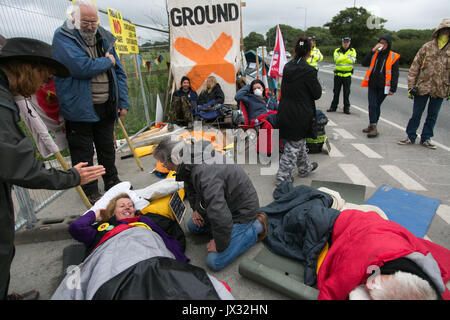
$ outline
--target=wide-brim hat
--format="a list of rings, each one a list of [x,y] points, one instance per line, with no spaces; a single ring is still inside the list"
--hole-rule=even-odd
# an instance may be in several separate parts
[[[66,66],[53,58],[53,50],[52,46],[39,40],[28,38],[22,38],[18,37],[16,38],[12,38],[6,39],[6,42],[0,52],[0,63],[13,60],[21,60],[23,61],[40,63],[51,67],[55,69],[55,76],[60,77],[69,77],[70,73]]]

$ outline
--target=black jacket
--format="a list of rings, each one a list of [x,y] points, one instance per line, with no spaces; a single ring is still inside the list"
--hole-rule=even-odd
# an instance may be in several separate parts
[[[50,189],[57,190],[64,189],[76,186],[80,183],[80,177],[77,171],[73,168],[68,171],[60,171],[53,169],[46,169],[43,163],[35,158],[35,151],[33,141],[25,135],[19,125],[19,110],[14,101],[13,97],[9,91],[7,78],[1,70],[0,73],[0,262],[0,266],[7,261],[8,251],[12,250],[14,235],[14,209],[11,194],[11,189],[13,184],[21,187],[33,189]],[[5,271],[2,267],[2,272]],[[1,290],[2,283],[0,283]]]
[[[315,100],[317,100],[321,97],[322,89],[317,77],[317,70],[302,59],[293,59],[285,65],[283,72],[283,78],[281,86],[281,99],[279,105],[277,116],[277,122],[281,138],[293,141],[297,141],[304,138],[316,138],[316,130],[314,122],[316,114]]]
[[[208,94],[208,90],[206,89],[201,92],[198,99],[198,105],[203,105],[213,100],[215,100],[215,104],[223,104],[224,102],[224,94],[219,84],[217,83],[212,90]]]
[[[387,34],[380,37],[388,42],[388,48],[380,52],[379,53],[375,62],[374,69],[371,73],[369,80],[369,87],[376,88],[385,88],[386,67],[385,69],[386,60],[391,49],[392,42],[392,38]],[[399,70],[399,60],[397,60],[392,66],[391,88],[390,89],[391,92],[396,92],[398,84]],[[371,51],[367,53],[362,62],[362,66],[369,67],[371,63],[372,58],[375,53]]]
[[[186,196],[190,203],[192,209],[199,212],[206,222],[209,223],[213,238],[215,241],[217,251],[222,252],[227,248],[230,242],[232,229],[234,223],[248,223],[254,220],[258,214],[259,202],[258,195],[250,179],[247,174],[241,167],[236,164],[232,164],[229,158],[226,163],[222,155],[212,152],[204,152],[203,155],[195,154],[192,159],[194,164],[182,163],[177,170],[176,177],[176,181],[184,181],[184,185]],[[202,150],[206,150],[206,146],[211,144],[206,142]]]

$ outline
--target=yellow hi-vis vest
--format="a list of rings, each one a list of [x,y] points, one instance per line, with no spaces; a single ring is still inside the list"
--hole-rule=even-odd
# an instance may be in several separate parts
[[[317,63],[323,60],[323,56],[318,48],[316,46],[311,49],[310,57],[307,59],[307,63],[317,69],[318,69],[317,65],[319,64]]]
[[[335,70],[334,72],[336,76],[345,77],[351,77],[353,69],[353,65],[356,61],[356,55],[357,57],[356,51],[354,48],[350,48],[344,53],[340,51],[340,48],[337,48],[334,52]]]
[[[392,71],[392,65],[400,58],[399,54],[392,51],[389,51],[388,58],[387,56],[385,67],[385,88],[384,93],[387,94],[389,93],[391,85]],[[375,63],[377,57],[379,52],[377,51],[376,51],[373,56],[368,70],[367,70],[363,80],[361,84],[361,87],[368,87],[370,75],[373,70]]]

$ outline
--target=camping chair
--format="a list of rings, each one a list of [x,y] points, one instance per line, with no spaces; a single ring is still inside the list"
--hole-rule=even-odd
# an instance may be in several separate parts
[[[237,126],[245,131],[249,129],[254,129],[258,135],[257,144],[257,153],[261,152],[267,155],[271,155],[272,143],[272,137],[271,130],[274,129],[271,123],[266,120],[267,114],[258,116],[258,118],[250,121],[248,113],[247,107],[243,101],[239,101],[239,107],[243,115],[244,123]],[[267,129],[267,134],[266,139],[260,141],[260,137],[259,137],[261,129]],[[281,138],[279,141],[279,146],[281,149],[283,144]]]

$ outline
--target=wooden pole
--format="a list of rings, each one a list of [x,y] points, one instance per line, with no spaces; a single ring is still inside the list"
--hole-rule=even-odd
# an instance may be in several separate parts
[[[142,171],[144,171],[144,169],[140,160],[135,151],[133,144],[128,135],[126,131],[120,118],[119,116],[118,121],[119,125],[125,137],[130,149],[131,150],[134,157],[138,166],[141,170]]]
[[[93,206],[92,205],[88,199],[81,186],[77,186],[76,189],[80,197],[88,210],[89,209]],[[62,156],[60,152],[56,152],[58,153],[55,153],[56,158],[57,158],[64,170],[69,170],[70,168]]]

